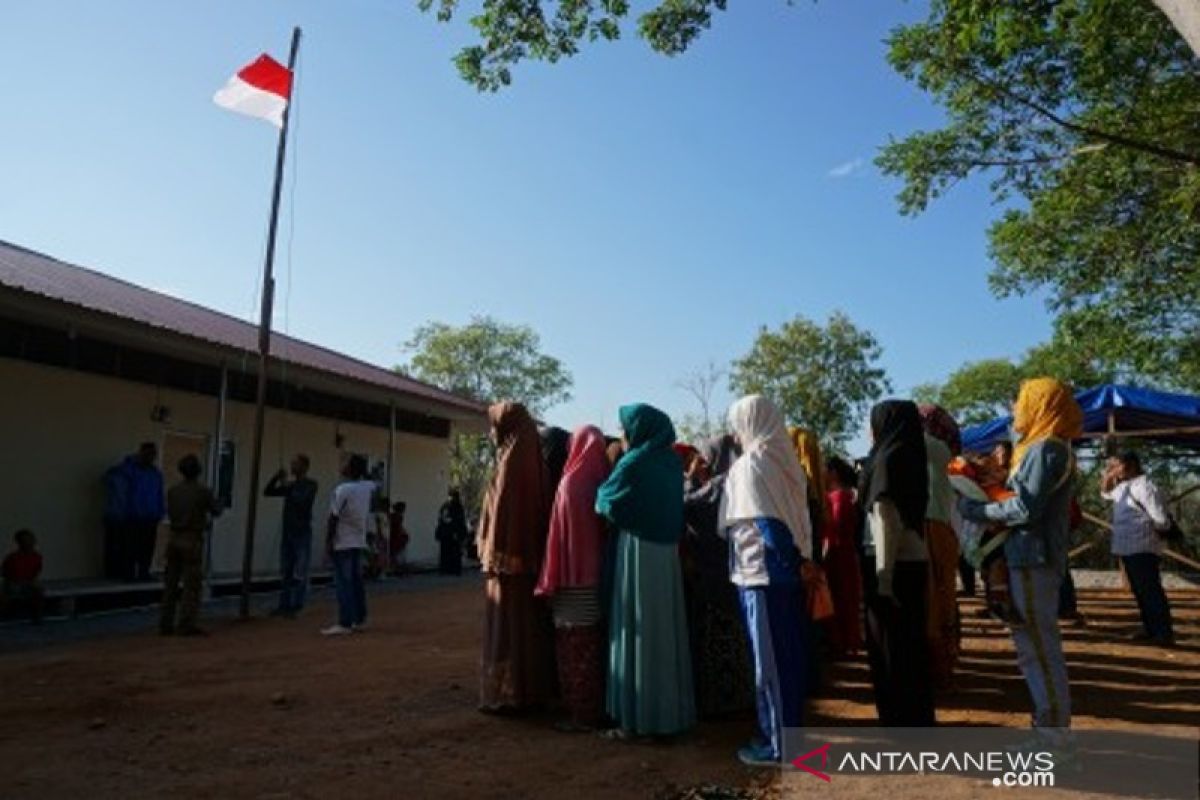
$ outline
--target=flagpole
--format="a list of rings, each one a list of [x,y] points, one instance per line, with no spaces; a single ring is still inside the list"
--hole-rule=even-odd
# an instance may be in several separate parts
[[[284,108],[278,142],[267,246],[264,263],[260,314],[256,403],[253,437],[252,461],[244,543],[240,613],[241,619],[249,618],[255,534],[263,444],[266,400],[274,293],[273,265],[291,104],[291,96]],[[294,26],[287,66],[293,76],[301,35],[301,29]]]

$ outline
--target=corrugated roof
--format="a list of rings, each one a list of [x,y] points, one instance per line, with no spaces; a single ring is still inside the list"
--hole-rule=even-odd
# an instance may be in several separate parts
[[[258,326],[232,316],[174,297],[150,290],[90,269],[63,262],[49,256],[0,240],[0,286],[6,287],[237,350],[258,352]],[[395,392],[450,406],[462,411],[485,413],[485,406],[386,369],[295,338],[272,333],[272,356],[288,363],[371,384]]]

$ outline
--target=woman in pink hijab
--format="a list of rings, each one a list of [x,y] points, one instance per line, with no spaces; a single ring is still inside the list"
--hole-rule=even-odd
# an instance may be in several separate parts
[[[605,437],[597,427],[585,426],[575,431],[570,440],[569,454],[553,504],[545,557],[535,594],[550,599],[555,624],[558,673],[564,702],[571,715],[570,723],[561,727],[566,730],[588,730],[599,722],[603,709],[605,685],[604,663],[606,642],[603,630],[600,594],[606,536],[606,523],[595,512],[597,488],[607,479],[610,470]]]

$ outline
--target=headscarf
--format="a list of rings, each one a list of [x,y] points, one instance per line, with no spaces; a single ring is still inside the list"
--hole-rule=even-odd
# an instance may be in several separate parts
[[[478,547],[482,570],[487,573],[506,574],[538,574],[547,528],[550,499],[549,485],[535,423],[524,406],[518,403],[505,402],[492,405],[487,412],[498,445],[496,469],[486,493],[479,525]]]
[[[894,504],[903,523],[918,534],[923,534],[929,492],[928,467],[924,436],[917,407],[913,402],[905,400],[887,400],[878,404],[872,409],[870,421],[874,442],[864,468],[860,485],[860,504],[864,515],[868,514],[879,499],[885,497]]]
[[[672,447],[673,450],[678,456],[685,467],[690,462],[693,457],[699,455],[699,451],[691,445],[677,441]]]
[[[1013,451],[1010,475],[1016,473],[1026,452],[1037,442],[1052,438],[1060,439],[1069,444],[1083,434],[1083,412],[1068,386],[1062,382],[1047,376],[1023,381],[1014,407],[1013,430],[1020,438]]]
[[[620,407],[619,417],[629,447],[597,494],[596,511],[610,520],[620,529],[645,540],[661,543],[677,543],[683,530],[682,491],[683,472],[679,458],[672,449],[676,434],[669,417],[657,408],[641,403]]]
[[[713,476],[725,475],[735,461],[741,454],[741,449],[732,435],[727,433],[711,438],[702,445],[701,454],[709,464],[710,472]]]
[[[567,460],[570,440],[570,434],[564,429],[552,426],[539,429],[539,438],[542,457],[547,469],[551,492],[555,491],[563,475],[563,471]]]
[[[595,511],[597,491],[610,472],[604,434],[595,426],[582,426],[570,436],[569,451],[561,481],[558,486],[551,514],[545,560],[535,594],[554,595],[558,589],[599,586],[601,578],[606,527]]]
[[[821,518],[812,520],[814,525],[823,527],[828,515],[827,510],[827,495],[825,483],[824,462],[819,441],[815,434],[805,428],[791,427],[788,432],[796,453],[804,470],[807,481],[809,508],[819,510]]]
[[[770,518],[775,519],[787,526],[801,554],[806,558],[812,557],[812,532],[807,503],[807,481],[787,432],[782,414],[769,399],[761,395],[749,395],[737,401],[729,410],[728,421],[730,429],[742,445],[743,453],[731,467],[726,481],[720,514],[720,526],[723,530],[736,521]]]
[[[933,404],[920,404],[918,408],[922,425],[926,433],[944,443],[949,449],[952,456],[959,456],[962,451],[961,431],[957,422],[952,415],[940,406]]]

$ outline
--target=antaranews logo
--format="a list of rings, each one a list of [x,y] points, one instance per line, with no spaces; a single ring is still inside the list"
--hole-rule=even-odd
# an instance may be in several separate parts
[[[832,752],[833,743],[827,743],[791,760],[791,767],[828,783],[833,777],[828,770],[837,775],[887,775],[907,773],[992,776],[992,784],[997,787],[1014,788],[1046,788],[1055,786],[1053,753],[1034,751],[963,751],[953,752],[847,749],[839,753]]]

